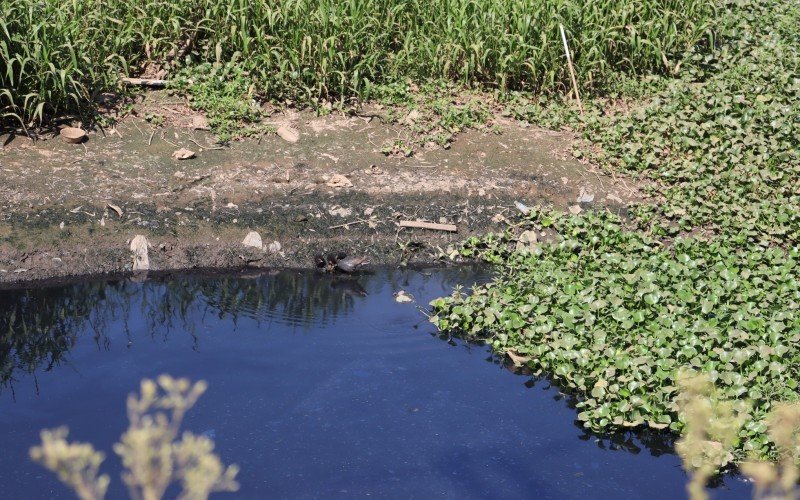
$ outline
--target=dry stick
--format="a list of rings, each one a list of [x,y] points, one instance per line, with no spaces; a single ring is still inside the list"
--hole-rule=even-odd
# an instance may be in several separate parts
[[[416,228],[427,229],[451,232],[457,232],[457,226],[450,224],[441,224],[418,221],[399,221],[399,227],[404,228]]]
[[[370,220],[358,219],[358,220],[351,222],[346,223],[332,226],[328,227],[328,229],[335,229],[345,227],[362,223],[366,223],[370,222]]]
[[[584,112],[578,88],[577,82],[571,57],[564,29],[563,24],[559,24],[562,39],[567,60],[574,91],[577,101],[581,115],[583,115]]]
[[[165,87],[167,83],[167,80],[159,79],[133,78],[122,78],[121,82],[130,85],[135,85],[151,87]]]
[[[151,146],[152,142],[152,140],[156,132],[156,129],[153,129],[152,132],[149,137],[147,144],[149,146]]]

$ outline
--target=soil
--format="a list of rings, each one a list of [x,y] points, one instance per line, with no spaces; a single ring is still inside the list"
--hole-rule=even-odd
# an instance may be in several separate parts
[[[132,272],[134,261],[129,242],[138,234],[147,237],[149,264],[152,271],[289,267],[312,267],[314,254],[336,252],[367,257],[372,265],[436,261],[447,248],[470,236],[504,230],[505,219],[515,213],[515,200],[530,206],[541,204],[564,210],[602,205],[621,212],[640,197],[632,183],[607,177],[568,154],[574,137],[567,133],[542,130],[498,117],[501,133],[470,131],[460,134],[450,148],[422,148],[409,158],[388,157],[381,152],[382,145],[405,134],[404,130],[377,117],[331,115],[321,118],[309,112],[284,112],[273,120],[274,127],[289,126],[299,132],[299,140],[292,144],[274,133],[220,147],[211,133],[201,130],[205,119],[157,94],[142,105],[167,109],[167,122],[158,127],[132,114],[110,128],[93,130],[84,144],[69,144],[56,137],[35,141],[20,137],[0,136],[0,288],[56,278]],[[457,233],[398,227],[401,220],[456,224]],[[246,247],[241,242],[250,230],[260,233],[265,248]],[[171,155],[183,147],[196,153],[194,159],[178,160]]]

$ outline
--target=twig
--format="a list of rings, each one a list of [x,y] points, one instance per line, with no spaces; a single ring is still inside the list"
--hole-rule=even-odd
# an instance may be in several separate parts
[[[457,226],[450,224],[441,224],[418,221],[400,221],[399,227],[410,228],[416,228],[427,229],[451,232],[457,232]]]
[[[223,150],[227,148],[223,147],[211,147],[202,145],[192,139],[187,139],[202,149],[209,150]]]
[[[210,174],[206,174],[198,176],[186,183],[173,188],[172,193],[179,192],[194,186],[206,179],[210,178],[212,174],[208,173]]]
[[[132,123],[137,130],[138,131],[140,132],[140,135],[144,136],[144,134],[137,124],[135,120],[132,120]]]
[[[567,60],[574,91],[577,100],[578,106],[582,116],[584,112],[580,96],[576,78],[572,61],[568,46],[563,24],[559,24],[562,39]]]
[[[180,147],[179,145],[172,142],[165,138],[165,132],[166,131],[162,130],[160,136],[162,140],[173,146],[177,148],[181,148]]]
[[[147,144],[149,146],[151,146],[152,142],[152,140],[156,132],[156,129],[153,129],[149,137]]]
[[[369,220],[359,219],[358,220],[351,222],[346,223],[328,227],[328,229],[335,229],[345,227],[352,225],[363,223],[367,223],[370,222]]]

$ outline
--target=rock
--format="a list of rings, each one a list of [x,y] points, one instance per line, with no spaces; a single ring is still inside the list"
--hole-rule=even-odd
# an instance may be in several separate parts
[[[578,205],[572,205],[568,207],[569,212],[574,215],[577,215],[581,213],[582,212],[582,208]]]
[[[280,252],[282,247],[279,241],[273,241],[273,242],[269,244],[268,248],[267,248],[270,253],[278,253]]]
[[[299,139],[299,132],[291,127],[285,126],[281,126],[276,131],[279,136],[286,141],[292,143],[296,143]]]
[[[528,215],[529,211],[530,213],[530,208],[521,202],[515,201],[514,203],[517,209],[524,215]]]
[[[415,301],[414,296],[409,293],[401,290],[394,294],[395,301],[399,303],[411,303]]]
[[[178,160],[183,160],[190,159],[195,157],[195,153],[192,151],[185,148],[181,148],[172,153],[172,157]]]
[[[242,242],[243,246],[250,247],[260,249],[264,248],[261,236],[256,231],[250,231],[245,237]]]
[[[334,174],[325,184],[330,187],[343,188],[347,188],[353,186],[352,182],[346,177],[340,174]]]
[[[589,193],[587,192],[582,188],[580,191],[580,193],[576,199],[577,204],[578,203],[591,203],[594,199],[595,198],[594,194]]]
[[[149,270],[150,266],[148,252],[149,243],[145,236],[141,235],[137,235],[131,240],[130,249],[133,254],[133,266],[132,268],[134,271]]]
[[[538,242],[538,238],[536,232],[531,230],[527,230],[520,234],[516,244],[516,251],[520,252],[524,251],[531,252],[536,249]]]
[[[336,206],[336,207],[331,208],[328,212],[330,215],[342,217],[348,217],[352,215],[352,209],[343,207]]]

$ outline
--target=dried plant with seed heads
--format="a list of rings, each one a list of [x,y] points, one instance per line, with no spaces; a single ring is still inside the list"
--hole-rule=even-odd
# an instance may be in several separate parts
[[[723,467],[733,462],[734,458],[732,450],[737,444],[740,430],[748,417],[749,405],[743,401],[731,401],[721,398],[708,376],[686,371],[679,373],[678,381],[681,391],[677,401],[679,413],[686,423],[683,435],[676,445],[676,449],[682,460],[685,468],[692,476],[687,488],[691,500],[706,500],[705,487],[709,479]]]
[[[795,499],[800,498],[800,491],[797,486],[800,475],[800,468],[797,463],[800,458],[800,403],[794,403],[779,404],[767,419],[768,433],[775,444],[778,451],[778,461],[774,463],[761,461],[750,461],[743,463],[741,467],[742,471],[752,479],[755,485],[755,497],[761,499]]]
[[[214,444],[211,439],[186,432],[177,440],[180,427],[186,412],[192,408],[207,387],[205,382],[190,383],[189,379],[176,379],[163,374],[155,381],[146,379],[141,382],[140,393],[128,395],[127,406],[130,426],[113,449],[121,458],[125,471],[121,476],[133,500],[157,500],[162,498],[171,484],[180,482],[182,489],[179,499],[204,500],[213,492],[238,491],[236,479],[238,467],[234,465],[225,467],[214,452]],[[99,467],[105,457],[89,444],[68,443],[66,427],[54,430],[42,432],[42,444],[31,449],[31,458],[57,474],[60,480],[70,487],[84,500],[99,500],[104,497],[109,483],[108,475],[98,476]]]
[[[104,459],[104,454],[95,450],[91,444],[85,443],[68,443],[66,439],[68,432],[66,426],[51,430],[43,430],[41,433],[42,445],[31,448],[30,455],[33,460],[55,473],[62,482],[74,490],[78,497],[82,500],[98,500],[104,497],[110,481],[108,475],[98,475],[99,468]]]

